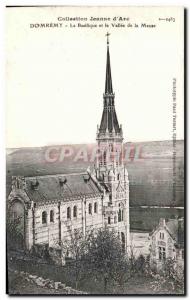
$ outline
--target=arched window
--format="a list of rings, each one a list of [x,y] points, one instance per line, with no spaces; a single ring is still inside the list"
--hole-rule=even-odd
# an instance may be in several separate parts
[[[108,218],[108,224],[111,224],[111,220],[109,215]]]
[[[97,158],[99,158],[100,165],[102,165],[102,154],[99,148],[98,149],[97,154]]]
[[[92,214],[92,205],[93,204],[89,203],[88,210],[89,214]]]
[[[114,148],[113,150],[113,144],[109,144],[109,148],[110,152],[113,152]]]
[[[122,231],[121,234],[121,239],[122,247],[122,251],[125,252],[125,235]]]
[[[116,225],[117,221],[117,216],[114,216],[114,222]]]
[[[96,201],[94,204],[94,213],[97,213],[98,211],[98,206]]]
[[[44,211],[42,213],[42,224],[47,224],[47,213],[48,212]]]
[[[104,165],[106,165],[106,160],[107,156],[106,158],[107,154],[106,156],[106,150],[103,155]]]
[[[54,211],[52,209],[50,212],[50,222],[54,222]]]
[[[76,218],[77,218],[77,206],[75,205],[73,209],[73,217]]]
[[[121,209],[119,207],[118,218],[118,222],[121,222],[121,216],[122,218],[121,213]]]
[[[69,207],[67,207],[67,219],[71,219],[71,208]]]
[[[121,211],[121,221],[123,221],[123,214],[124,216],[123,212],[123,208]]]

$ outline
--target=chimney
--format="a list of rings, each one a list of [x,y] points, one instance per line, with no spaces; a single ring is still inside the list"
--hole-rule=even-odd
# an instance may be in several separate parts
[[[59,177],[59,182],[60,186],[62,186],[67,183],[67,179],[64,175],[64,177]]]
[[[90,175],[88,174],[84,174],[83,177],[85,183],[87,183],[90,179]]]
[[[31,187],[33,190],[37,190],[39,185],[39,180],[38,182],[37,178],[33,178],[35,179],[32,179],[31,183]]]

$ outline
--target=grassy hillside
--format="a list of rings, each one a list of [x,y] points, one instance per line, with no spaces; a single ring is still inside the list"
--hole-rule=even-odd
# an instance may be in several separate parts
[[[184,148],[184,141],[177,141],[176,148],[176,161],[175,165],[176,169],[175,182],[175,196],[173,190],[173,146],[172,141],[157,141],[155,142],[129,143],[125,143],[126,153],[127,153],[125,163],[128,170],[130,183],[130,206],[148,205],[165,206],[183,206],[184,200],[184,173],[184,160],[183,156]],[[16,149],[7,149],[7,194],[10,192],[12,175],[32,176],[38,175],[80,172],[86,170],[89,165],[93,167],[93,162],[89,161],[94,144],[88,145],[67,145],[72,147],[73,154],[63,160],[60,160],[62,146],[59,146],[55,152],[57,158],[55,162],[48,162],[45,158],[49,147],[24,148]],[[85,158],[76,160],[77,153],[83,148],[87,150],[88,161],[84,161]]]

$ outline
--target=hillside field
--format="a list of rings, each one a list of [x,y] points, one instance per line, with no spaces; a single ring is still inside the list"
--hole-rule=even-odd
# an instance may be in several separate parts
[[[176,142],[175,153],[176,151],[175,161],[173,154],[174,150],[172,141],[164,141],[133,143],[128,143],[124,145],[129,153],[125,157],[125,164],[129,173],[130,193],[130,204],[131,210],[130,214],[131,224],[131,228],[135,230],[141,229],[150,231],[157,223],[160,217],[165,217],[169,218],[178,215],[183,215],[183,210],[175,207],[184,207],[184,141],[180,140]],[[89,166],[92,168],[94,164],[89,158],[95,144],[89,144],[87,145],[61,145],[57,146],[57,154],[60,155],[62,147],[71,147],[73,153],[70,157],[66,157],[61,161],[59,160],[60,156],[57,156],[58,159],[53,162],[47,162],[45,158],[49,146],[44,147],[12,149],[7,149],[7,196],[10,192],[11,188],[11,175],[32,176],[54,174],[63,174],[81,172],[85,171]],[[77,153],[82,149],[87,149],[88,160],[80,159],[76,160]],[[154,208],[150,208],[150,206],[159,206],[159,211]],[[149,206],[148,208],[139,208],[142,206]],[[163,208],[165,207],[173,207],[173,209]],[[175,176],[174,174],[175,167]]]

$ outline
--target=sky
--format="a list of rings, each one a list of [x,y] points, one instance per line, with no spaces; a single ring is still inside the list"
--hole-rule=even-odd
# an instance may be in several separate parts
[[[115,102],[118,119],[123,128],[125,142],[165,140],[171,140],[173,132],[173,79],[176,78],[176,109],[177,139],[183,139],[183,10],[179,8],[163,7],[142,8],[136,7],[117,8],[93,7],[80,8],[68,7],[42,7],[34,8],[6,8],[6,144],[8,148],[78,143],[95,143],[97,126],[100,122],[103,108],[103,95],[105,83],[106,57],[106,32],[110,31],[110,51],[113,87],[115,94]],[[82,24],[103,24],[103,27],[92,28],[86,27],[80,28],[76,25],[80,22],[58,21],[58,18],[71,17],[92,17],[117,17],[117,22],[86,21]],[[129,21],[119,22],[126,25],[131,22],[132,27],[112,27],[112,24],[118,25],[118,17],[129,18]],[[42,24],[63,23],[61,27],[33,27]],[[141,23],[154,24],[157,27],[141,27]],[[106,22],[110,27],[105,27]],[[138,27],[133,26],[138,23]]]

